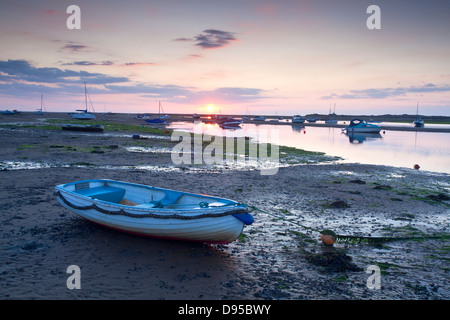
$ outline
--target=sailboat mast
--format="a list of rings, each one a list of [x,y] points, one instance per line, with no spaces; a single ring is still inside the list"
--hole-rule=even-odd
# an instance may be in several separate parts
[[[85,112],[87,113],[88,110],[87,105],[87,91],[86,84],[84,81],[85,91],[85,109],[86,107]]]

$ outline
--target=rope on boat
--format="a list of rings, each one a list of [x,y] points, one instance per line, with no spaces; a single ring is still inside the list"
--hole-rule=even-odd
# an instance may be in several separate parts
[[[78,206],[73,204],[69,201],[62,195],[60,191],[55,192],[55,196],[59,197],[66,205],[74,209],[79,210],[88,210],[93,209],[105,214],[112,215],[121,215],[136,218],[149,218],[147,217],[162,219],[171,219],[190,220],[204,218],[213,217],[213,218],[236,214],[247,214],[249,210],[242,208],[238,208],[224,212],[218,213],[207,213],[193,216],[174,214],[169,215],[165,214],[146,213],[140,214],[132,213],[128,212],[121,208],[120,210],[116,211],[111,211],[97,206],[95,203],[91,205],[87,206]]]
[[[380,237],[358,236],[341,235],[337,234],[333,231],[328,229],[322,230],[317,229],[303,225],[295,221],[289,220],[281,216],[258,208],[254,206],[246,205],[253,211],[259,211],[274,217],[296,225],[301,227],[306,230],[316,232],[322,234],[331,234],[336,240],[336,242],[353,243],[370,243],[374,244],[392,241],[412,240],[421,241],[419,240],[442,239],[450,239],[450,235],[446,234],[425,236],[397,237]]]

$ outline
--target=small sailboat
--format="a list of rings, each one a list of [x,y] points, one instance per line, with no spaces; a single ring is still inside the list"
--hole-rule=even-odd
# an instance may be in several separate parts
[[[80,120],[95,120],[96,118],[95,114],[89,113],[88,110],[88,106],[87,102],[88,96],[87,92],[86,83],[84,83],[85,89],[85,109],[77,110],[75,110],[80,112],[75,113],[71,113],[69,114],[73,117],[72,118]],[[92,107],[92,102],[91,105]]]
[[[41,93],[41,105],[40,109],[38,109],[33,113],[36,115],[44,115],[45,113],[45,111],[43,111],[44,107],[43,96]]]
[[[331,111],[331,103],[330,105],[329,114],[329,118],[325,120],[325,123],[328,124],[337,124],[338,121],[335,119],[331,117],[336,116],[335,110],[336,104],[334,104],[334,110],[332,114]]]
[[[145,120],[146,123],[151,124],[162,124],[166,123],[166,120],[170,118],[170,116],[166,114],[165,115],[161,115],[161,111],[163,111],[163,109],[160,101],[159,103],[159,108],[158,112],[159,116],[158,118],[149,119]]]
[[[416,127],[424,127],[424,120],[420,118],[418,113],[419,103],[417,103],[416,120],[413,121],[413,125]]]
[[[107,227],[129,233],[151,237],[219,244],[228,243],[236,240],[243,230],[244,226],[253,224],[253,216],[249,213],[246,205],[229,199],[177,191],[149,186],[112,180],[98,179],[94,180],[86,180],[57,185],[55,189],[55,195],[59,203],[65,208],[86,219]]]

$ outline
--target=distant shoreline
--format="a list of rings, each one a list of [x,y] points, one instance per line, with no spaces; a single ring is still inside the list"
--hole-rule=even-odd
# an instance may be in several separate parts
[[[305,119],[315,118],[318,121],[323,121],[329,118],[342,122],[349,122],[353,119],[361,119],[366,121],[379,122],[389,122],[394,124],[386,125],[381,125],[382,130],[424,132],[437,132],[450,133],[450,117],[442,116],[435,116],[421,117],[425,122],[425,126],[420,128],[414,127],[412,123],[416,119],[416,115],[381,115],[377,116],[369,115],[335,115],[331,116],[314,114],[315,115],[304,115]],[[48,112],[42,115],[37,115],[31,111],[24,111],[18,114],[8,115],[0,114],[0,123],[4,123],[11,120],[16,121],[30,121],[38,119],[55,118],[62,119],[73,120],[68,112]],[[98,121],[109,121],[127,124],[143,124],[141,120],[134,117],[140,113],[121,113],[99,112],[95,113]],[[250,120],[243,120],[244,123],[267,125],[293,125],[285,120],[291,120],[292,116],[264,116],[267,121],[255,121],[253,115],[226,115],[222,114],[221,116],[228,116],[238,118],[250,117]],[[299,126],[322,127],[345,128],[346,124],[339,123],[334,124],[311,122],[306,121],[303,123],[298,123]],[[194,121],[192,114],[176,114],[166,113],[171,116],[167,121],[168,123],[180,121]],[[429,124],[438,124],[447,125],[447,121],[449,125],[448,129],[444,127],[439,128],[426,126]],[[412,126],[396,126],[394,122],[402,123],[406,123],[410,122]],[[208,116],[207,114],[198,114],[201,116],[200,121]],[[148,115],[157,117],[159,115],[154,113],[147,113]],[[281,120],[279,121],[269,121],[271,120]]]

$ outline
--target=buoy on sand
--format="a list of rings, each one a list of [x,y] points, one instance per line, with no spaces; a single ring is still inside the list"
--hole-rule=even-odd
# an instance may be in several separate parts
[[[420,168],[421,167],[417,164],[415,164],[414,167],[414,169],[419,170]]]
[[[336,235],[333,231],[329,230],[323,230],[320,237],[323,243],[328,246],[333,246],[336,240]]]

